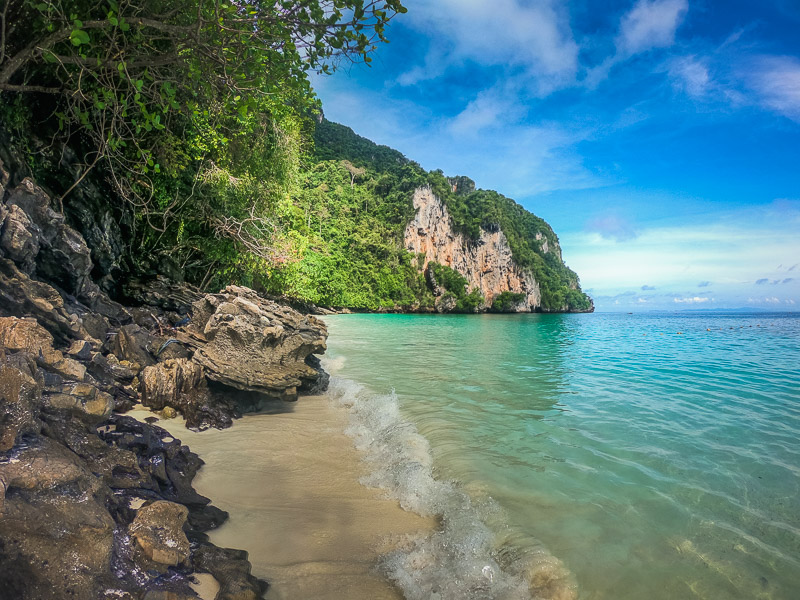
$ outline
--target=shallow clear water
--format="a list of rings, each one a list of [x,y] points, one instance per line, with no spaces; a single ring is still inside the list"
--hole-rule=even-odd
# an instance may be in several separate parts
[[[494,536],[492,555],[502,569],[520,555],[548,551],[567,567],[580,599],[800,599],[800,315],[664,314],[424,316],[406,315],[344,315],[326,318],[330,333],[328,362],[340,377],[359,382],[378,395],[395,389],[400,416],[429,443],[433,476],[462,493]],[[429,597],[435,587],[421,588],[418,582],[405,586],[410,596]],[[453,516],[444,520],[454,529],[467,526]],[[567,598],[574,594],[544,591],[540,594]],[[424,495],[429,491],[415,483],[413,493]],[[499,580],[483,571],[492,586]],[[484,592],[482,597],[507,597]]]

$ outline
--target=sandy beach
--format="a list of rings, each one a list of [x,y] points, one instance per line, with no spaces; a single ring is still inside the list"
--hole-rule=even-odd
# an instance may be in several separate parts
[[[271,411],[242,417],[229,430],[210,430],[199,433],[186,430],[181,419],[161,420],[156,423],[190,446],[206,463],[195,480],[196,491],[211,498],[213,504],[230,513],[230,518],[220,529],[210,532],[211,541],[220,546],[248,550],[255,575],[270,582],[267,599],[290,600],[306,598],[384,600],[403,598],[399,591],[375,569],[380,555],[410,536],[433,529],[435,522],[400,509],[396,501],[384,499],[380,491],[364,487],[359,482],[366,469],[351,439],[343,433],[347,419],[346,411],[330,402],[326,396],[311,396],[294,403],[276,403]],[[153,415],[144,409],[131,414],[140,419]]]

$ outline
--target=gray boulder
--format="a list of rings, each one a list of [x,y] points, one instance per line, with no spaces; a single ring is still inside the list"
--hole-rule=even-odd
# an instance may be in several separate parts
[[[218,294],[210,294],[194,303],[190,331],[197,347],[192,360],[203,366],[209,379],[240,390],[254,392],[285,400],[296,400],[298,392],[320,387],[320,382],[325,377],[313,363],[312,355],[324,353],[326,347],[327,329],[322,321],[310,315],[304,315],[287,306],[264,299],[248,288],[230,286]]]

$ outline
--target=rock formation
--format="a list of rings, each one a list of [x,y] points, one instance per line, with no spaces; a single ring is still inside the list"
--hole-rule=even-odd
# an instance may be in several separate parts
[[[49,194],[28,178],[13,186],[0,160],[0,575],[0,600],[64,600],[68,598],[142,600],[197,598],[189,585],[195,572],[211,573],[221,585],[217,600],[255,600],[262,597],[267,584],[252,577],[246,552],[214,547],[203,532],[219,526],[228,516],[194,491],[192,481],[203,461],[164,430],[119,414],[139,402],[164,413],[180,411],[192,428],[227,427],[237,417],[269,400],[296,400],[298,392],[325,389],[327,378],[313,354],[325,351],[326,329],[319,320],[258,296],[246,288],[231,287],[218,294],[204,296],[192,287],[161,278],[118,285],[113,276],[119,269],[118,232],[110,234],[91,218],[84,223],[98,249],[89,248],[83,236],[52,208]],[[141,305],[127,308],[108,297],[106,290],[118,288]],[[97,270],[92,257],[103,262]]]
[[[542,304],[539,286],[531,273],[519,268],[514,261],[507,238],[499,227],[492,231],[482,230],[479,240],[468,240],[463,234],[454,232],[450,215],[444,204],[428,186],[416,190],[413,196],[413,205],[417,214],[406,228],[404,236],[406,249],[417,254],[424,254],[424,260],[417,266],[423,271],[431,261],[450,267],[467,278],[470,289],[478,289],[483,297],[485,306],[491,306],[494,299],[503,292],[511,292],[525,296],[513,309],[518,312],[534,311]],[[556,249],[547,248],[545,243],[544,252]]]
[[[275,398],[295,400],[299,391],[312,391],[326,388],[326,377],[308,357],[325,352],[327,335],[325,325],[313,316],[303,315],[288,307],[258,297],[252,290],[231,285],[220,294],[206,296],[193,305],[190,329],[199,343],[192,360],[205,367],[208,378],[240,390],[262,393]]]

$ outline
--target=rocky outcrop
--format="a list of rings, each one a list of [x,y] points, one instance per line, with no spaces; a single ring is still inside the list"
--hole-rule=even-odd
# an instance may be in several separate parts
[[[177,408],[192,428],[227,427],[236,417],[270,399],[296,400],[298,392],[320,390],[328,381],[313,353],[325,351],[326,330],[322,322],[260,297],[247,288],[229,288],[218,294],[203,296],[197,290],[162,277],[146,282],[130,282],[125,291],[141,305],[127,309],[109,297],[107,291],[119,287],[113,277],[120,267],[119,229],[103,225],[109,214],[84,219],[97,250],[52,207],[48,193],[30,179],[12,180],[0,164],[0,600],[63,600],[76,598],[142,600],[196,598],[189,585],[193,572],[212,573],[220,585],[219,600],[258,600],[268,585],[252,576],[246,552],[218,548],[209,543],[205,532],[220,525],[228,516],[195,491],[191,484],[203,461],[164,430],[119,414],[140,401],[163,413]]]
[[[222,523],[227,516],[192,489],[192,481],[203,462],[163,429],[120,415],[107,416],[107,408],[89,411],[75,403],[86,395],[96,398],[102,394],[92,384],[74,379],[80,372],[58,374],[49,369],[65,357],[51,346],[51,336],[32,319],[0,318],[0,337],[4,346],[0,356],[0,567],[0,600],[63,600],[77,598],[194,598],[190,585],[192,573],[213,571],[223,587],[245,591],[241,598],[259,599],[267,585],[251,576],[246,553],[219,549],[209,544],[204,532]],[[221,553],[228,567],[206,566],[207,556]],[[59,394],[47,391],[58,386]]]
[[[425,255],[417,266],[424,271],[431,261],[447,266],[457,271],[467,279],[469,288],[479,290],[484,299],[484,307],[491,306],[494,299],[505,291],[523,295],[523,299],[511,308],[517,312],[535,311],[542,304],[539,286],[531,273],[518,267],[514,261],[507,238],[499,227],[482,231],[479,240],[473,240],[453,231],[450,215],[444,204],[428,186],[416,190],[413,197],[413,204],[417,214],[405,229],[404,240],[406,249],[418,255]]]
[[[326,375],[307,357],[325,352],[327,332],[325,325],[313,316],[303,315],[288,307],[262,298],[247,288],[229,286],[221,294],[209,295],[194,303],[190,329],[198,343],[192,360],[204,367],[210,379],[243,391],[257,392],[273,398],[296,400],[299,390],[308,392],[324,389],[327,385]]]
[[[145,559],[151,561],[156,569],[166,571],[166,567],[179,565],[188,559],[190,555],[190,543],[183,530],[188,516],[188,509],[183,505],[166,501],[160,500],[140,508],[129,528],[129,532],[136,542],[137,548],[143,554]]]

